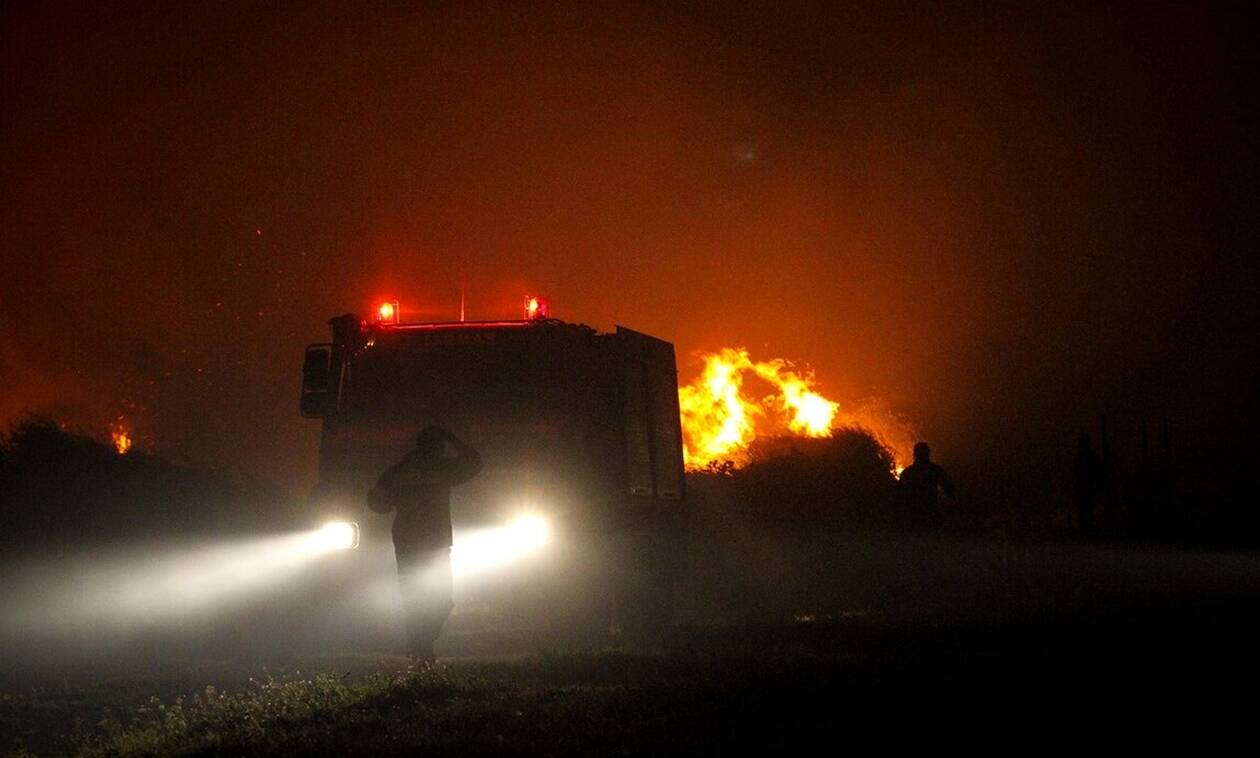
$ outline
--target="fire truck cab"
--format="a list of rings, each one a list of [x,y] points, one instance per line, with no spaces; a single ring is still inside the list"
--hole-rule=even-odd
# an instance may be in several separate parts
[[[364,540],[388,540],[391,516],[373,515],[364,498],[381,473],[412,448],[417,430],[430,425],[444,426],[479,451],[485,464],[480,476],[453,491],[452,509],[458,553],[460,532],[499,523],[523,512],[545,517],[554,536],[552,558],[525,595],[544,598],[548,625],[595,630],[657,626],[668,622],[670,589],[681,569],[679,544],[686,500],[674,350],[670,343],[620,326],[612,334],[546,317],[546,309],[527,301],[524,320],[403,323],[396,303],[384,303],[371,321],[350,313],[330,320],[332,341],[306,347],[300,405],[302,416],[322,420],[316,507],[335,507],[360,521]]]

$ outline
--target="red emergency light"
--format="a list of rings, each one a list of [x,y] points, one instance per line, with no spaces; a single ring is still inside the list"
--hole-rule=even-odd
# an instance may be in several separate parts
[[[382,324],[399,324],[399,313],[398,301],[384,301],[378,306],[376,312],[376,322]]]
[[[550,317],[549,303],[546,298],[531,295],[525,298],[524,307],[524,320],[535,320],[546,319]]]

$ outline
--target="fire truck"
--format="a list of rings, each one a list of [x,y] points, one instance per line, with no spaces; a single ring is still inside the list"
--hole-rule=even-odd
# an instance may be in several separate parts
[[[316,507],[354,513],[365,542],[388,540],[391,516],[369,514],[364,497],[382,472],[412,449],[417,430],[430,425],[444,426],[480,452],[485,465],[479,477],[453,490],[452,509],[458,555],[461,535],[526,514],[546,519],[551,536],[545,566],[504,585],[512,588],[477,602],[505,608],[517,602],[513,617],[539,612],[550,627],[594,632],[658,628],[669,621],[671,588],[682,568],[680,544],[686,503],[675,355],[670,343],[618,325],[612,334],[551,318],[545,299],[529,297],[520,320],[407,323],[397,302],[382,303],[368,320],[352,313],[330,319],[331,342],[307,346],[303,366],[300,413],[322,422]]]

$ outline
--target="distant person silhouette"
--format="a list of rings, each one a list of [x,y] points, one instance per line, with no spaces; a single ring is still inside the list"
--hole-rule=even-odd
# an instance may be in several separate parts
[[[1079,529],[1084,534],[1091,534],[1093,527],[1093,512],[1097,501],[1104,491],[1104,483],[1105,470],[1099,457],[1094,453],[1090,436],[1082,432],[1078,441],[1078,448],[1073,465],[1073,498],[1078,520]]]
[[[927,443],[920,441],[913,448],[914,462],[903,470],[898,480],[898,490],[911,525],[919,529],[938,531],[943,525],[943,517],[939,509],[939,501],[941,494],[952,498],[954,494],[954,483],[942,467],[931,460],[931,449]]]
[[[430,426],[417,433],[415,449],[381,475],[376,485],[367,495],[369,507],[378,512],[396,511],[392,529],[406,628],[408,654],[424,660],[433,660],[434,644],[453,606],[453,593],[450,550],[453,543],[450,508],[450,488],[476,476],[483,466],[480,455],[446,429]],[[444,457],[448,443],[457,454],[453,457]]]

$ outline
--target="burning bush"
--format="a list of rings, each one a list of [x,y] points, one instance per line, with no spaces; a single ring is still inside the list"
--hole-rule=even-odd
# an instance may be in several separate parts
[[[860,428],[890,451],[889,469],[898,471],[908,464],[916,435],[909,425],[878,400],[868,400],[852,408],[841,409],[840,404],[821,395],[812,374],[784,360],[755,361],[744,348],[727,348],[701,356],[705,367],[695,381],[678,389],[686,469],[693,471],[714,471],[741,467],[771,451],[758,455],[757,447],[781,445],[774,440],[802,440],[830,438],[838,427]]]
[[[865,429],[840,428],[829,437],[813,438],[779,436],[759,439],[748,448],[748,463],[742,467],[716,462],[703,470],[691,472],[687,481],[701,518],[711,525],[744,523],[843,529],[887,524],[895,522],[893,454]]]

